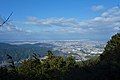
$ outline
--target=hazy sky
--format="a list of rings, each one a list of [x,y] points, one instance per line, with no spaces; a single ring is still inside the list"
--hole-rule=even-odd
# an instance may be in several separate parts
[[[13,12],[13,14],[10,19],[10,21],[5,24],[3,25],[5,26],[0,27],[0,41],[9,40],[80,40],[84,39],[89,40],[108,40],[111,36],[112,35],[119,31],[120,23],[120,8],[117,7],[119,1],[117,0],[0,0],[0,25],[8,15],[12,12]]]

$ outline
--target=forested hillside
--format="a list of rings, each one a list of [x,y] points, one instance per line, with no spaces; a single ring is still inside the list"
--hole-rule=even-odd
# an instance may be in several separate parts
[[[36,53],[40,56],[42,57],[45,56],[45,55],[48,50],[52,50],[52,48],[56,46],[53,45],[44,43],[28,44],[14,45],[13,45],[6,43],[0,43],[0,63],[6,59],[6,55],[8,54],[12,56],[14,60],[14,61],[18,61],[26,59],[30,57],[31,57],[32,53]],[[58,52],[60,51],[55,50],[57,51],[53,51],[57,53]],[[52,47],[47,47],[47,46],[51,46]]]
[[[32,54],[32,58],[27,60],[24,60],[19,67],[16,67],[14,64],[14,60],[13,62],[12,56],[8,55],[7,56],[8,61],[9,65],[8,67],[1,67],[0,70],[0,80],[119,80],[120,78],[120,41],[120,33],[114,35],[111,39],[107,44],[103,53],[98,57],[96,57],[86,61],[82,61],[76,62],[74,58],[75,57],[69,56],[66,58],[64,58],[60,56],[56,56],[50,51],[47,52],[46,58],[41,60],[38,55],[34,53]]]

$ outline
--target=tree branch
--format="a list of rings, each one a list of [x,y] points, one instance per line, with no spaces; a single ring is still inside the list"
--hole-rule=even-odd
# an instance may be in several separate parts
[[[4,25],[10,18],[12,15],[13,13],[13,11],[1,25],[0,23],[0,27]]]

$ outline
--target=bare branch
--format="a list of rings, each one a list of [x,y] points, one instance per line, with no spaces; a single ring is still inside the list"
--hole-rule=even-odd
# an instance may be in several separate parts
[[[12,16],[13,12],[12,12],[5,21],[1,24],[0,23],[0,27],[4,25],[10,18]]]

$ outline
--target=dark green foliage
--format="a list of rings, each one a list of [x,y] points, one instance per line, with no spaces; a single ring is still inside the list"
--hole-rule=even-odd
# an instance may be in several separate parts
[[[15,65],[13,60],[11,56],[7,54],[7,62],[9,66],[9,67],[11,70],[15,70]]]
[[[118,33],[112,37],[110,41],[108,41],[108,42],[103,53],[103,55],[102,53],[100,57],[101,61],[114,62],[120,63],[120,33]]]
[[[28,77],[17,72],[14,72],[10,71],[5,67],[0,67],[0,80],[29,80],[29,77]]]
[[[116,35],[112,37],[112,38],[108,43],[105,48],[105,51],[99,57],[97,56],[94,57],[89,60],[76,62],[74,58],[75,57],[69,56],[65,58],[60,56],[55,56],[52,51],[49,51],[48,50],[46,59],[41,60],[38,55],[34,53],[32,54],[32,58],[27,60],[22,61],[22,63],[19,67],[15,67],[14,65],[13,62],[14,63],[11,56],[9,54],[8,59],[13,61],[11,62],[13,67],[13,71],[9,71],[9,69],[5,67],[1,67],[0,70],[0,80],[120,80],[120,44],[120,34],[116,34]],[[15,70],[16,70],[16,72],[12,72]]]

